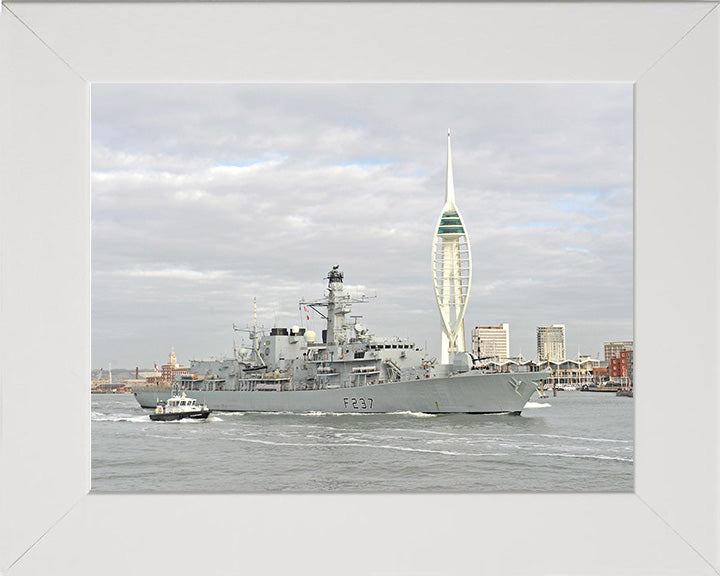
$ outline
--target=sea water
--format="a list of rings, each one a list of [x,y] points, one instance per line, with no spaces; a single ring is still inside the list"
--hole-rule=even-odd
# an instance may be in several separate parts
[[[520,415],[431,415],[419,413],[369,414],[310,414],[213,412],[206,421],[153,422],[130,394],[92,395],[92,488],[93,492],[174,493],[247,493],[270,492],[320,493],[563,492],[631,492],[633,488],[633,399],[606,393],[561,391],[557,397],[531,399]]]

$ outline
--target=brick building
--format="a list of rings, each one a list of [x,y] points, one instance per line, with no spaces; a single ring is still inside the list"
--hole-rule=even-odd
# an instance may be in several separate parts
[[[605,361],[609,361],[614,358],[619,358],[621,352],[633,349],[633,341],[617,341],[613,342],[604,342],[604,357]]]
[[[632,385],[633,381],[633,350],[625,350],[620,352],[618,357],[611,358],[609,362],[609,375],[611,380]]]
[[[176,375],[189,373],[189,367],[183,366],[178,363],[173,348],[169,355],[168,363],[161,366],[159,371],[156,364],[156,373],[145,378],[148,384],[153,384],[170,387],[173,383]]]

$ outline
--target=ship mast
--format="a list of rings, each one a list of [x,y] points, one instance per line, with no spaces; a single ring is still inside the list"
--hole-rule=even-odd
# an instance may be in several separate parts
[[[326,344],[331,345],[344,344],[347,340],[347,328],[346,317],[351,311],[351,303],[365,303],[369,301],[367,296],[363,295],[354,296],[345,293],[343,282],[344,276],[336,263],[328,274],[328,293],[325,298],[314,301],[300,301],[300,305],[308,306],[326,318],[326,329],[324,333],[324,340]],[[318,312],[316,307],[327,307],[327,315]]]
[[[259,351],[259,338],[257,320],[257,308],[256,297],[253,300],[253,328],[238,328],[234,323],[233,326],[234,331],[240,331],[247,332],[252,342],[252,356],[256,366],[267,366]]]

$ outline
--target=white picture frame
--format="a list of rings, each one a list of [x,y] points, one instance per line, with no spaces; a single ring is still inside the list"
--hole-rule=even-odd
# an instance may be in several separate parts
[[[716,2],[621,3],[300,4],[214,3],[58,3],[4,2],[0,15],[0,265],[0,573],[15,576],[35,574],[252,573],[365,574],[716,574],[720,569],[720,456],[718,428],[718,235],[720,16]],[[94,82],[160,82],[456,81],[461,82],[632,82],[635,86],[635,276],[636,406],[635,493],[629,494],[330,495],[95,495],[90,491],[90,85]],[[675,346],[668,329],[679,325],[693,332],[691,350]]]

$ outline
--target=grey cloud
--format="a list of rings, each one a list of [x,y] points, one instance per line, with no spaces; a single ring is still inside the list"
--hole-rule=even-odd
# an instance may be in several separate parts
[[[471,325],[510,321],[512,351],[534,356],[534,330],[540,323],[561,322],[567,324],[569,349],[579,345],[585,354],[601,350],[603,340],[632,337],[632,91],[630,85],[348,85],[144,86],[100,85],[93,88],[93,366],[148,365],[163,359],[172,345],[182,358],[232,351],[232,323],[252,319],[252,297],[257,297],[263,323],[299,323],[298,299],[323,295],[325,273],[334,262],[344,267],[348,284],[363,284],[378,294],[372,303],[357,307],[374,333],[413,336],[418,343],[437,348],[439,320],[430,282],[430,243],[444,195],[446,129],[453,130],[453,158],[457,202],[468,227],[474,260],[473,288],[466,318],[467,339]]]

